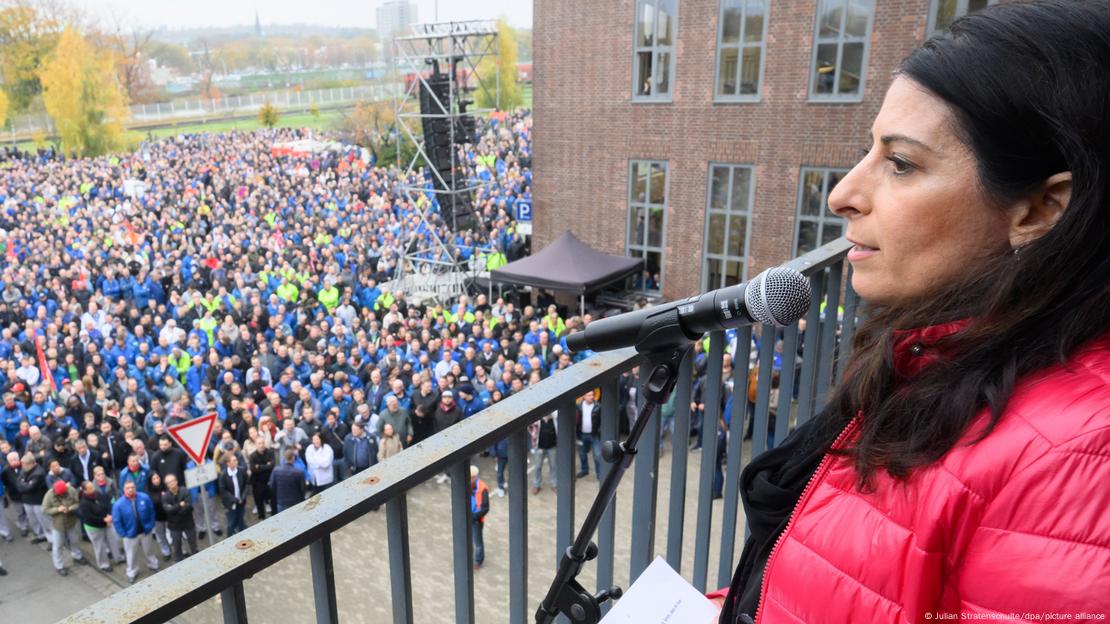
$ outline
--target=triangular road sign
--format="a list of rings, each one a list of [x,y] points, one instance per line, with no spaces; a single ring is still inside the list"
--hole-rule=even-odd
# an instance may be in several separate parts
[[[169,434],[198,465],[203,464],[217,414],[213,413],[182,423],[170,426],[167,430]]]

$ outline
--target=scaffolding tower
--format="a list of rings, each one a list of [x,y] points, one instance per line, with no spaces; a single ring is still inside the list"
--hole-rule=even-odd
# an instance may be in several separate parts
[[[480,267],[472,260],[467,266],[459,260],[452,241],[442,239],[436,231],[435,225],[445,224],[454,232],[471,229],[480,235],[484,227],[474,205],[474,194],[478,189],[490,186],[492,182],[472,181],[463,169],[465,154],[460,154],[460,147],[473,141],[479,121],[495,109],[475,107],[471,96],[477,89],[485,90],[479,75],[479,65],[483,59],[498,56],[498,29],[495,21],[466,21],[413,25],[412,34],[393,38],[394,68],[404,78],[404,91],[395,101],[395,114],[400,134],[398,141],[409,140],[416,149],[403,171],[401,190],[419,213],[419,221],[403,231],[405,244],[396,280],[408,292],[422,292],[439,301],[462,294]],[[495,80],[495,93],[486,93],[487,101],[499,101],[499,80]],[[425,172],[413,185],[413,174],[419,171]],[[421,134],[417,136],[409,124],[420,126]],[[430,192],[436,201],[425,201]]]

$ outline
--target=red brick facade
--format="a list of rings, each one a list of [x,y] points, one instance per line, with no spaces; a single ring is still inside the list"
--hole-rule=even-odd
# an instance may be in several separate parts
[[[664,259],[664,295],[670,299],[700,291],[710,162],[755,165],[748,275],[791,257],[801,166],[852,167],[867,142],[870,125],[899,61],[924,40],[931,0],[876,0],[870,36],[863,100],[855,103],[822,103],[809,100],[809,77],[817,0],[770,0],[762,94],[758,103],[714,103],[713,95],[719,0],[678,0],[675,72],[670,103],[633,103],[632,96],[634,0],[534,0],[535,217],[533,249],[540,249],[569,227],[581,240],[608,252],[624,254],[628,214],[629,159],[657,159],[669,162],[669,186]]]

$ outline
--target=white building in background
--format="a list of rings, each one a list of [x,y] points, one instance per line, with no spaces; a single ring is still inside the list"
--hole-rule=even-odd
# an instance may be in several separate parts
[[[376,9],[377,29],[380,39],[388,50],[388,41],[394,36],[405,32],[412,25],[418,22],[416,3],[403,0],[386,0]]]

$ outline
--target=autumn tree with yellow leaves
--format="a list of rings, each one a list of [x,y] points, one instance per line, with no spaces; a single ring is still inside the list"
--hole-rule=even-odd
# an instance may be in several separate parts
[[[492,108],[503,111],[515,109],[523,104],[523,93],[519,80],[517,65],[517,45],[515,31],[503,19],[498,21],[498,57],[484,59],[476,66],[479,82],[474,93],[476,105],[481,108]]]
[[[42,88],[43,105],[53,122],[64,151],[84,156],[100,155],[123,147],[124,127],[129,111],[126,98],[119,84],[113,60],[110,55],[93,47],[82,35],[72,28],[66,28],[59,38],[57,44],[40,69],[38,75]]]

